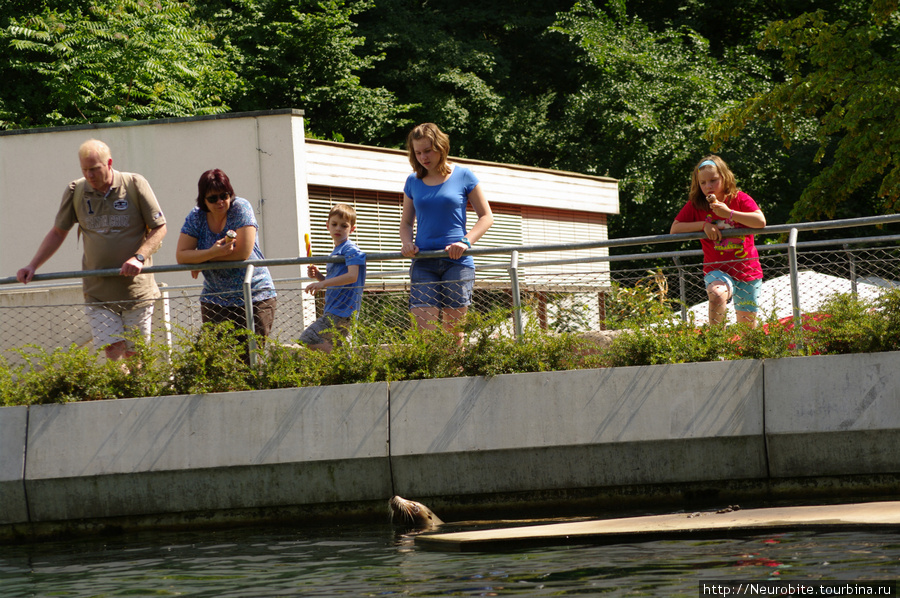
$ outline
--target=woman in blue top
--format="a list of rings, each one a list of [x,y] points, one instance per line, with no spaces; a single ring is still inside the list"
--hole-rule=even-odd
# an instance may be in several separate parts
[[[474,261],[465,252],[484,235],[493,223],[492,211],[477,178],[469,169],[449,162],[449,137],[434,124],[426,123],[417,126],[408,134],[407,143],[409,161],[414,170],[406,179],[400,228],[401,254],[411,258],[421,250],[444,250],[449,257],[414,259],[410,271],[411,284],[410,309],[420,327],[434,330],[440,323],[447,331],[465,315],[471,302],[475,276]],[[467,232],[466,213],[467,203],[471,205],[478,219]]]
[[[196,264],[214,261],[243,261],[249,259],[264,259],[257,240],[258,225],[251,204],[245,199],[236,197],[228,176],[219,168],[203,172],[198,183],[197,206],[189,213],[181,230],[176,249],[176,259],[179,264]],[[245,275],[244,268],[203,270],[204,285],[201,297],[201,318],[203,322],[233,321],[239,328],[246,328],[246,314],[242,287]],[[272,277],[266,267],[255,267],[251,283],[255,333],[268,336],[272,327],[276,305],[276,294]],[[234,231],[237,237],[229,238],[228,231]],[[196,278],[199,271],[193,271],[192,276]]]

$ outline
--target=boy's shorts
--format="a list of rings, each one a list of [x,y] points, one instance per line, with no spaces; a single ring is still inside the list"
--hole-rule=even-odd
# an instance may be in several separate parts
[[[90,322],[95,348],[99,350],[111,344],[124,340],[128,349],[132,349],[134,345],[132,340],[126,338],[126,331],[137,330],[145,340],[150,338],[152,318],[154,307],[154,302],[138,303],[137,306],[130,309],[123,308],[115,304],[86,304],[84,310]]]
[[[299,338],[299,342],[305,344],[314,345],[326,343],[334,345],[333,337],[335,328],[344,337],[348,336],[351,322],[351,317],[343,317],[326,313],[306,328]]]
[[[720,281],[726,284],[734,300],[735,311],[740,311],[756,313],[759,308],[759,296],[762,284],[762,279],[750,281],[741,281],[735,280],[729,275],[719,270],[715,270],[708,273],[703,277],[707,288],[714,282]]]
[[[413,260],[410,272],[411,285],[409,303],[410,308],[434,307],[443,308],[462,308],[471,304],[475,277],[475,269],[444,258],[427,258]]]

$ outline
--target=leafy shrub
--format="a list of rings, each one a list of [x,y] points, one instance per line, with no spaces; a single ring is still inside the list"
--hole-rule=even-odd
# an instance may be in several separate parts
[[[614,329],[625,328],[636,328],[654,324],[662,320],[670,319],[673,315],[674,308],[677,302],[668,299],[668,284],[665,275],[660,271],[648,271],[648,276],[640,280],[632,287],[627,287],[614,282],[611,289],[606,298],[606,316],[608,324]]]
[[[18,383],[18,379],[24,366],[12,366],[5,357],[0,356],[0,407],[24,404],[21,398],[21,387]]]
[[[520,340],[504,332],[509,326],[511,314],[508,309],[485,315],[471,315],[466,318],[465,331],[469,342],[461,355],[460,370],[462,376],[494,376],[499,374],[561,370],[596,366],[598,362],[586,342],[579,335],[567,333],[553,334],[540,329],[533,318],[525,318],[527,325]]]
[[[900,350],[900,289],[896,288],[891,288],[880,296],[875,303],[875,311],[880,314],[883,319],[882,338],[882,346],[884,351],[889,351]]]
[[[666,303],[655,294],[649,304],[646,296],[636,292],[637,306],[619,311],[632,326],[621,330],[605,351],[579,333],[550,333],[539,328],[535,317],[524,318],[528,323],[521,339],[511,335],[510,310],[506,308],[487,313],[471,312],[455,331],[418,329],[408,311],[409,325],[398,329],[379,323],[355,323],[349,341],[338,344],[330,354],[257,337],[260,361],[251,369],[245,344],[247,332],[228,323],[202,326],[199,333],[181,332],[175,350],[134,339],[136,355],[121,362],[107,362],[90,349],[73,346],[48,352],[32,345],[16,350],[25,363],[13,366],[0,356],[0,406],[177,394],[187,394],[464,376],[493,376],[502,374],[581,368],[665,364],[747,358],[762,359],[814,353],[869,352],[900,349],[900,291],[892,289],[870,306],[851,295],[834,295],[822,307],[829,315],[804,315],[803,326],[796,328],[791,318],[762,322],[755,330],[743,325],[697,327],[693,320],[685,322],[673,317]]]
[[[649,328],[633,329],[626,330],[615,339],[606,354],[605,363],[610,367],[713,361],[723,359],[735,353],[730,341],[731,334],[723,327],[717,326],[695,327],[692,321],[686,322],[666,319],[659,320]]]
[[[29,345],[15,351],[20,355],[27,365],[21,368],[17,392],[19,404],[48,403],[62,403],[74,401],[116,398],[110,390],[110,363],[99,363],[97,354],[85,347],[73,345],[67,349],[61,347],[49,352],[35,345]]]
[[[745,325],[740,325],[733,327],[735,334],[730,339],[730,343],[733,353],[729,358],[738,359],[764,359],[779,358],[806,353],[815,352],[804,348],[809,336],[804,331],[809,329],[809,325],[804,325],[798,330],[791,319],[784,318],[780,320],[772,316],[766,321],[761,321],[755,329]],[[807,316],[803,321],[818,320]]]
[[[247,331],[236,327],[231,321],[212,324],[204,324],[196,336],[184,331],[179,332],[180,341],[177,349],[171,354],[171,392],[175,394],[198,394],[220,392],[250,390],[256,388],[256,373],[250,368],[246,346]],[[262,347],[265,343],[264,337],[257,337],[257,346]]]
[[[821,320],[813,341],[819,352],[831,354],[841,354],[879,352],[884,350],[883,334],[886,321],[883,315],[851,293],[841,293],[830,296],[821,306],[822,312],[831,316]]]

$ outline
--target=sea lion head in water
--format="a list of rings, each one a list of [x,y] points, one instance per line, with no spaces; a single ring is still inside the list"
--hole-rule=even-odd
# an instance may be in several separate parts
[[[392,521],[406,526],[428,529],[442,525],[444,522],[425,505],[418,502],[405,499],[399,496],[393,496],[389,502],[389,507]]]

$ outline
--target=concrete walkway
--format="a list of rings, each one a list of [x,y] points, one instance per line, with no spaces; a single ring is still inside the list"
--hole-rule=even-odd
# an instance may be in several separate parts
[[[767,531],[781,532],[793,529],[832,529],[848,527],[855,528],[874,526],[900,529],[900,501],[813,506],[767,508],[719,512],[686,513],[576,522],[485,530],[420,535],[415,538],[416,545],[431,549],[449,551],[486,551],[509,550],[528,547],[567,544],[589,544],[643,541],[689,534],[693,537],[712,534],[718,537],[735,533],[763,533]]]

